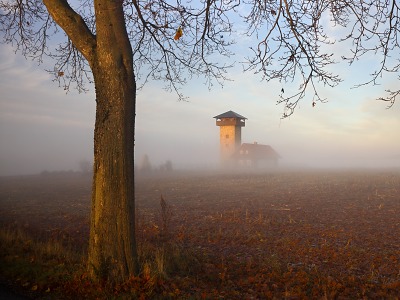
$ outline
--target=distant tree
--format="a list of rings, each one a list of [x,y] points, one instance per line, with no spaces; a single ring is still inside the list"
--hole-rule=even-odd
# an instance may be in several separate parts
[[[82,160],[79,162],[79,166],[82,173],[89,173],[91,170],[91,163],[87,160]]]
[[[139,167],[139,171],[143,173],[148,173],[152,170],[152,166],[151,165],[150,160],[147,154],[145,155],[144,155],[142,159]]]
[[[162,172],[171,172],[173,169],[172,162],[169,160],[167,160],[167,161],[159,166],[159,170]]]
[[[173,169],[173,165],[171,161],[169,160],[167,160],[165,164],[165,169],[167,172],[171,172]]]
[[[179,98],[183,98],[179,88],[194,76],[203,76],[210,87],[214,81],[221,84],[226,80],[227,70],[232,64],[229,59],[232,55],[233,36],[241,40],[246,34],[257,41],[247,62],[246,69],[263,75],[264,79],[291,82],[300,77],[300,88],[297,94],[285,96],[283,88],[279,102],[285,105],[284,117],[292,114],[299,101],[304,97],[307,89],[311,88],[315,101],[323,101],[316,90],[318,81],[330,86],[336,86],[341,80],[338,76],[329,72],[329,66],[334,63],[328,46],[335,42],[325,34],[324,27],[330,22],[349,28],[350,33],[342,39],[352,41],[354,55],[348,59],[351,63],[370,51],[381,56],[381,67],[373,75],[372,84],[385,72],[399,72],[399,62],[392,57],[398,55],[399,7],[395,0],[354,1],[332,0],[235,0],[168,1],[78,0],[74,1],[60,0],[0,0],[0,29],[6,43],[10,43],[25,56],[41,61],[46,56],[55,59],[55,66],[51,71],[67,91],[73,83],[79,91],[85,91],[85,82],[94,82],[97,106],[94,139],[94,166],[91,223],[88,257],[88,269],[93,278],[112,278],[116,281],[124,280],[137,273],[138,267],[135,234],[134,175],[134,146],[135,110],[137,82],[146,83],[149,79],[164,80],[167,88],[176,92]],[[247,28],[239,35],[233,28],[243,17]],[[399,94],[398,90],[389,92],[389,96],[383,99],[393,104]],[[66,33],[65,39],[60,38],[59,27]]]

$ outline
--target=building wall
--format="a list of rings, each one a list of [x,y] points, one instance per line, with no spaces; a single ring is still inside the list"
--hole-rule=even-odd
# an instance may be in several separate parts
[[[230,160],[230,158],[235,151],[240,148],[241,144],[241,127],[239,126],[220,126],[220,148],[221,160],[222,162],[226,162]]]

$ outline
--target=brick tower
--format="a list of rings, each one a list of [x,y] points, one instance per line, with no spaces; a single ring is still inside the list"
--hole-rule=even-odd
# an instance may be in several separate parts
[[[216,125],[220,127],[220,152],[221,162],[224,164],[229,163],[232,159],[232,155],[240,148],[241,144],[241,127],[244,127],[246,118],[232,111],[228,111],[214,117],[216,120]]]

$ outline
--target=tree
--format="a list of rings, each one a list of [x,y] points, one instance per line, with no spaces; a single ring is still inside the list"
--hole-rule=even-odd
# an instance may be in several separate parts
[[[175,91],[180,99],[184,99],[180,87],[193,77],[204,76],[209,87],[215,82],[222,84],[227,79],[227,71],[233,64],[230,59],[234,54],[234,37],[252,36],[256,43],[245,65],[246,70],[261,74],[266,81],[277,79],[286,82],[300,82],[299,92],[285,97],[283,88],[279,101],[285,108],[284,117],[291,115],[299,102],[310,88],[314,96],[313,101],[325,101],[318,94],[318,83],[335,86],[342,80],[328,69],[335,62],[329,46],[336,42],[325,33],[325,27],[334,24],[348,28],[350,32],[342,38],[352,42],[354,55],[348,59],[350,63],[369,52],[379,53],[382,57],[380,68],[373,76],[372,84],[385,72],[398,72],[400,66],[390,56],[398,50],[399,8],[395,0],[355,1],[333,0],[244,0],[160,1],[86,0],[75,1],[59,0],[0,0],[0,30],[3,34],[5,42],[10,43],[25,56],[41,61],[46,56],[54,59],[54,69],[50,71],[67,91],[73,84],[80,92],[86,89],[85,83],[94,81],[96,96],[96,115],[94,145],[94,165],[91,222],[88,261],[88,269],[93,278],[101,277],[121,281],[138,272],[135,233],[134,173],[134,139],[136,90],[143,84],[152,79],[165,81],[167,89]],[[400,91],[389,91],[389,96],[383,99],[393,104]],[[243,19],[247,28],[240,34],[233,27]],[[67,35],[61,42],[59,28]]]
[[[91,170],[91,164],[88,160],[84,159],[86,160],[82,160],[79,162],[79,166],[82,173],[89,173]]]
[[[139,171],[143,173],[147,173],[151,172],[152,168],[151,165],[150,160],[147,154],[145,154],[142,159],[139,167]]]
[[[80,1],[72,8],[67,0],[26,0],[0,1],[1,14],[0,23],[5,42],[11,43],[26,56],[41,61],[45,55],[55,59],[55,68],[51,71],[67,91],[74,82],[79,91],[85,90],[85,81],[94,81],[96,96],[96,117],[94,137],[94,165],[90,235],[88,254],[88,270],[92,277],[123,281],[138,272],[135,231],[134,172],[134,135],[137,80],[135,75],[140,76],[143,67],[147,71],[145,81],[151,77],[165,80],[170,83],[170,88],[178,91],[178,85],[186,83],[186,77],[204,75],[211,83],[211,78],[223,81],[226,65],[208,60],[207,56],[213,53],[229,55],[225,47],[229,45],[220,37],[232,29],[225,14],[232,6],[211,12],[211,1],[200,4],[196,8],[160,1],[144,3],[137,1],[108,0]],[[66,33],[67,39],[52,50],[49,38],[59,32],[56,24]],[[189,38],[180,41],[176,34],[178,30]]]

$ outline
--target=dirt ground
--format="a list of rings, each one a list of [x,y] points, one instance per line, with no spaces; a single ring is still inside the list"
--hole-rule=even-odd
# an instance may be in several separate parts
[[[170,238],[195,254],[202,271],[196,275],[189,272],[186,276],[170,274],[169,279],[175,282],[177,295],[185,298],[191,295],[207,298],[246,299],[285,298],[289,299],[312,298],[338,299],[353,298],[386,298],[399,299],[400,289],[400,171],[387,171],[337,171],[291,172],[231,174],[173,173],[169,175],[141,176],[136,179],[137,217],[137,235],[139,242],[157,237],[160,233],[162,226],[166,225]],[[55,238],[65,240],[79,248],[86,249],[89,227],[91,176],[73,173],[0,178],[0,226],[18,225],[41,239]],[[162,218],[160,203],[161,194],[168,204],[168,217]]]

